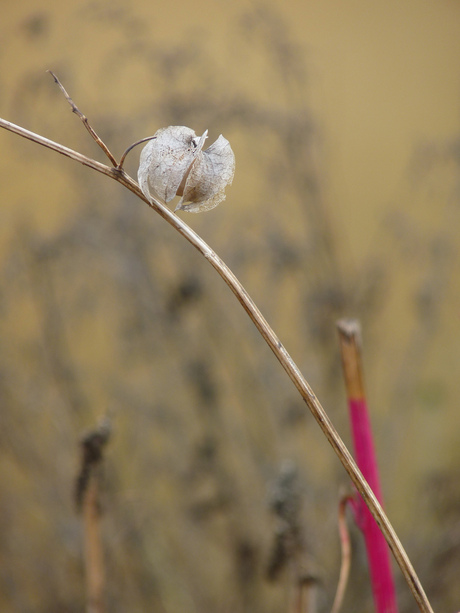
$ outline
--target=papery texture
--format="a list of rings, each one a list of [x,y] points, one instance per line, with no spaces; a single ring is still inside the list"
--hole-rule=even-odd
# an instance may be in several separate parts
[[[159,197],[165,202],[169,202],[177,195],[182,197],[176,208],[192,212],[200,212],[213,208],[225,199],[225,187],[232,182],[235,166],[235,158],[229,142],[221,135],[204,153],[202,148],[207,137],[207,131],[199,138],[192,129],[182,126],[171,126],[157,131],[153,138],[144,148],[141,153],[138,174],[139,184],[146,198]]]
[[[199,153],[191,168],[185,185],[184,192],[181,200],[176,208],[192,212],[199,212],[212,209],[225,199],[225,187],[232,183],[235,167],[235,159],[229,141],[221,135],[206,151]]]

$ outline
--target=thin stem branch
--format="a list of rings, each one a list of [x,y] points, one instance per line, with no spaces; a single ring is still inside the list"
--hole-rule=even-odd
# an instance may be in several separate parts
[[[346,508],[352,499],[351,495],[344,495],[339,502],[338,517],[339,532],[341,547],[341,565],[338,583],[336,593],[331,611],[331,613],[339,613],[343,602],[348,581],[351,562],[351,541],[348,529],[346,517]]]
[[[192,244],[211,264],[230,288],[251,319],[258,330],[275,355],[304,400],[372,514],[384,535],[421,611],[425,613],[432,613],[432,609],[413,567],[396,533],[379,503],[348,450],[310,386],[289,354],[265,319],[256,305],[245,289],[231,270],[205,241],[174,213],[156,199],[149,201],[142,193],[137,183],[123,171],[108,167],[68,148],[22,128],[0,118],[0,126],[19,135],[51,149],[110,177],[121,183],[146,203]]]
[[[141,139],[137,141],[131,145],[126,149],[121,157],[120,162],[117,164],[116,169],[121,170],[124,163],[126,157],[131,150],[138,145],[153,139],[158,138],[155,136],[149,136],[151,137],[146,137]]]
[[[105,144],[100,138],[94,130],[89,123],[87,118],[78,108],[56,75],[50,70],[46,71],[52,76],[55,82],[59,87],[71,107],[73,113],[75,113],[81,120],[93,139],[101,148],[112,164],[113,166],[117,167],[118,165],[114,157],[108,148]]]

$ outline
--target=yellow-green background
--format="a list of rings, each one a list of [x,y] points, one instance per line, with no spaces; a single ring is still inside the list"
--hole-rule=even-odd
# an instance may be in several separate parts
[[[169,124],[189,125],[199,134],[209,128],[211,143],[221,132],[231,141],[236,157],[236,176],[223,205],[205,215],[180,214],[224,258],[251,294],[312,385],[346,442],[350,440],[334,322],[341,317],[357,317],[363,326],[366,379],[387,510],[437,610],[458,611],[460,542],[459,394],[460,44],[460,4],[454,0],[275,2],[175,1],[0,2],[0,116],[105,162],[103,157],[45,70],[53,69],[116,157],[133,142]],[[318,611],[330,609],[340,567],[336,515],[339,493],[348,486],[346,475],[292,386],[223,282],[201,257],[146,206],[106,178],[3,130],[0,136],[0,398],[0,607],[2,611],[82,611],[84,602],[81,522],[73,507],[72,492],[79,461],[78,439],[109,411],[113,428],[105,468],[104,526],[108,611],[212,612],[288,611],[298,566],[269,583],[265,574],[278,521],[269,508],[270,490],[287,460],[295,464],[301,501],[301,568],[319,579]],[[346,610],[373,610],[360,534],[353,528],[354,557]],[[414,611],[416,606],[396,569],[401,610]],[[135,177],[139,148],[129,155],[126,168]]]

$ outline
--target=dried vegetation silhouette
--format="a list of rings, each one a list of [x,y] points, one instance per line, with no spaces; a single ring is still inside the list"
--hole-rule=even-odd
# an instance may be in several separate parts
[[[344,474],[277,364],[210,269],[192,249],[146,211],[133,205],[132,196],[69,164],[62,171],[78,205],[56,232],[43,236],[27,221],[20,222],[1,260],[0,328],[4,340],[0,353],[2,519],[0,523],[1,610],[77,612],[85,607],[81,522],[72,507],[71,493],[77,470],[78,440],[109,408],[114,429],[106,454],[102,535],[105,546],[107,611],[265,612],[296,609],[294,592],[308,585],[317,600],[317,611],[330,609],[338,576],[339,550],[335,515]],[[392,499],[391,455],[410,461],[412,451],[401,451],[418,399],[430,406],[446,402],[448,379],[425,383],[426,357],[437,343],[444,299],[452,286],[459,255],[453,222],[458,222],[458,146],[430,148],[414,161],[414,180],[419,183],[422,203],[436,194],[441,212],[438,225],[426,236],[410,212],[402,214],[397,204],[382,222],[380,238],[366,261],[353,266],[325,187],[321,132],[309,107],[307,67],[278,15],[259,5],[233,27],[239,45],[256,45],[269,75],[266,89],[276,93],[264,102],[225,83],[198,39],[165,49],[148,40],[141,24],[124,12],[93,11],[88,17],[120,34],[110,61],[137,63],[151,82],[151,99],[143,99],[129,119],[104,110],[91,120],[118,151],[135,138],[164,125],[189,125],[225,133],[236,143],[240,207],[232,213],[232,231],[211,213],[200,221],[200,232],[209,237],[251,291],[327,406],[344,405],[334,322],[349,313],[359,316],[375,356],[385,348],[385,322],[393,299],[391,288],[404,288],[413,306],[415,324],[402,341],[405,353],[387,366],[379,406],[405,406],[406,412],[383,427],[378,449],[390,466],[384,473],[386,497]],[[460,598],[454,577],[449,581],[458,551],[458,514],[453,471],[426,481],[416,493],[429,499],[415,526],[407,526],[402,539],[409,542],[424,585],[440,610],[456,607]],[[17,86],[17,119],[33,115],[36,98],[45,99],[43,115],[51,127],[50,105],[58,104],[45,79],[30,76]],[[355,554],[345,608],[368,610],[372,601],[358,532],[352,533]],[[11,149],[34,168],[36,150],[12,140]],[[100,67],[100,83],[111,91],[122,74]],[[402,612],[414,607],[400,580]],[[47,26],[44,15],[30,26],[30,37]],[[334,409],[339,430],[346,430],[346,414]],[[193,86],[193,76],[198,70],[207,90]],[[72,76],[72,67],[63,67],[61,77]]]

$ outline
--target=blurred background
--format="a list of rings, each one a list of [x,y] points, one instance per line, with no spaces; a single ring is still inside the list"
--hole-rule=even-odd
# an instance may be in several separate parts
[[[347,2],[180,0],[169,2],[103,0],[3,2],[0,30],[0,116],[106,163],[46,70],[53,70],[117,158],[131,143],[167,125],[187,125],[200,134],[208,128],[211,143],[223,132],[236,154],[236,176],[223,205],[203,215],[180,214],[233,269],[294,358],[347,443],[351,445],[335,323],[341,317],[359,318],[363,331],[365,372],[386,508],[435,609],[456,612],[460,602],[459,314],[460,122],[460,4],[454,0]],[[83,435],[109,416],[112,430],[103,465],[102,529],[107,569],[107,611],[176,613],[292,611],[292,592],[303,577],[315,578],[318,611],[330,610],[341,564],[336,512],[340,495],[351,488],[347,476],[294,388],[223,281],[195,250],[144,204],[117,183],[4,130],[0,134],[0,401],[0,610],[7,612],[75,613],[85,609],[82,521],[73,501]],[[351,526],[354,554],[344,610],[373,611],[362,535]],[[416,604],[396,568],[400,610],[415,611]],[[124,168],[136,178],[140,147],[130,154]],[[288,523],[290,545],[280,552],[280,536]]]

